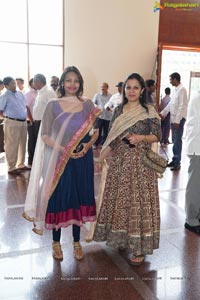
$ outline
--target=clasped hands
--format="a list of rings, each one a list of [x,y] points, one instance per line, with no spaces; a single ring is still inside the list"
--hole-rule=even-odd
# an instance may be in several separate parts
[[[143,135],[135,134],[133,133],[129,134],[131,133],[127,134],[127,135],[123,137],[127,139],[128,139],[129,143],[132,145],[134,145],[142,141],[143,141]]]

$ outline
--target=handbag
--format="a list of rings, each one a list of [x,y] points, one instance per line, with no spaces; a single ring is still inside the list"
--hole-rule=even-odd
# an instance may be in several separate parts
[[[162,174],[164,173],[167,167],[169,159],[167,154],[162,144],[160,144],[165,155],[167,159],[166,159],[158,154],[151,149],[147,149],[146,152],[142,158],[142,161],[144,165],[155,172]],[[149,118],[149,126],[151,129],[151,121]]]
[[[164,173],[167,167],[168,161],[169,160],[165,150],[161,145],[162,148],[167,158],[167,159],[164,158],[157,153],[152,150],[153,149],[148,149],[145,154],[142,158],[142,160],[143,164],[152,170],[158,173]]]

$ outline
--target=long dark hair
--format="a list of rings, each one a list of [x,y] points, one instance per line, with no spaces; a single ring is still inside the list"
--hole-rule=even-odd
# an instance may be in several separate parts
[[[80,85],[78,91],[77,90],[76,95],[78,98],[83,95],[83,88],[84,82],[81,74],[79,70],[74,66],[68,66],[63,72],[60,78],[59,83],[58,92],[60,96],[61,97],[65,96],[64,83],[65,78],[68,72],[74,72],[78,77]]]
[[[137,73],[131,73],[126,79],[123,85],[122,96],[122,106],[124,106],[127,102],[128,104],[128,99],[126,98],[125,91],[125,87],[127,83],[128,80],[135,79],[139,82],[143,91],[139,99],[140,104],[148,111],[147,102],[148,104],[147,97],[147,93],[145,85],[145,82],[142,76]]]

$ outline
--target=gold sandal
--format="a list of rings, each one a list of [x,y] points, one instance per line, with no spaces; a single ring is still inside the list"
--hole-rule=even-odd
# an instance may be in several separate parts
[[[62,261],[63,259],[63,254],[60,242],[57,242],[53,241],[52,246],[52,251],[53,249],[52,255],[54,259]]]
[[[140,255],[136,256],[133,255],[131,259],[129,259],[130,264],[136,266],[137,266],[141,265],[144,261],[144,255]]]
[[[84,255],[81,244],[78,242],[73,242],[74,250],[73,252],[74,256],[77,260],[81,260],[82,259]]]

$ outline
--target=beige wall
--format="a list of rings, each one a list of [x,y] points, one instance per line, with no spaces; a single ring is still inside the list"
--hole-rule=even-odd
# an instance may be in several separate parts
[[[64,54],[65,67],[69,65],[74,65],[79,68],[84,78],[85,84],[85,95],[92,97],[99,89],[102,82],[108,82],[111,94],[116,92],[115,84],[119,81],[123,81],[127,75],[133,72],[139,72],[146,80],[154,73],[157,47],[159,12],[153,13],[154,0],[65,0],[65,56]]]

